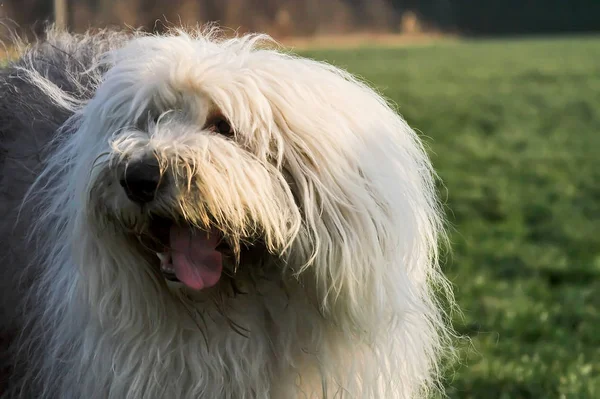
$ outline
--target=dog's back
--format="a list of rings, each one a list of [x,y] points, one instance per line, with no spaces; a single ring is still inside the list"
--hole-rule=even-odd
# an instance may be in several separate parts
[[[15,336],[28,333],[23,328],[28,281],[35,276],[35,263],[31,257],[34,252],[35,241],[28,241],[27,233],[32,224],[32,213],[37,205],[33,202],[22,207],[24,196],[43,168],[45,155],[52,151],[52,141],[58,128],[71,116],[78,102],[87,100],[93,93],[96,82],[102,71],[93,68],[101,53],[123,44],[126,34],[105,32],[98,35],[74,35],[50,30],[45,39],[29,46],[20,46],[19,58],[0,68],[0,249],[0,361],[0,395],[7,394],[10,398],[16,394],[7,392],[10,376],[15,373],[15,357],[11,347]]]

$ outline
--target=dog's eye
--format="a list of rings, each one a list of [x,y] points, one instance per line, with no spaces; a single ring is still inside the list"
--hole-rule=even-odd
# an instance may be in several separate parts
[[[229,122],[224,119],[217,119],[214,123],[213,125],[216,132],[224,135],[229,136],[233,135],[233,131],[229,123]]]

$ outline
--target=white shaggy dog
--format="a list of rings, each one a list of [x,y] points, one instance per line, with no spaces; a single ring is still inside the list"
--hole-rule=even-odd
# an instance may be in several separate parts
[[[269,38],[256,34],[224,40],[214,30],[191,33],[176,31],[160,36],[102,31],[79,36],[50,31],[47,40],[22,49],[20,59],[0,70],[0,154],[2,229],[2,332],[5,398],[332,398],[409,398],[425,396],[437,387],[440,356],[448,344],[448,322],[435,295],[447,292],[447,284],[438,268],[438,243],[444,232],[431,165],[415,133],[376,92],[336,67],[269,49]]]

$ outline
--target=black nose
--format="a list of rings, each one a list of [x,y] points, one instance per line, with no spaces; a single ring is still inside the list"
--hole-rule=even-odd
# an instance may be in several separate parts
[[[139,160],[133,161],[128,163],[120,180],[120,184],[124,189],[129,199],[139,204],[144,204],[150,202],[154,199],[156,193],[161,179],[161,175],[160,166],[155,156],[150,156]]]

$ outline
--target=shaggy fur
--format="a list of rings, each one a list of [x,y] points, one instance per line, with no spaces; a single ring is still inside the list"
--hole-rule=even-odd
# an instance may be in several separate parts
[[[0,71],[0,204],[2,212],[1,317],[6,369],[3,398],[357,398],[410,398],[426,396],[436,387],[440,357],[448,345],[448,325],[434,294],[450,294],[438,266],[438,245],[443,233],[431,166],[416,134],[375,91],[337,68],[270,49],[268,38],[257,34],[223,40],[214,30],[189,32],[176,31],[160,36],[102,31],[79,36],[50,30],[46,40],[21,49],[21,58]],[[214,287],[196,291],[165,281],[157,258],[145,243],[156,216],[206,230],[217,229],[230,248],[221,280]],[[154,155],[160,164],[162,184],[153,202],[141,206],[128,199],[118,180],[131,161]],[[219,134],[210,123],[215,115],[225,118],[232,128],[232,135]]]

